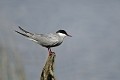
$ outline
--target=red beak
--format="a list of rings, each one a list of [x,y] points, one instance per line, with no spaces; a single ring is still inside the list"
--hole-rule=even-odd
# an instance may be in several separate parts
[[[67,34],[67,36],[72,37],[72,36]]]

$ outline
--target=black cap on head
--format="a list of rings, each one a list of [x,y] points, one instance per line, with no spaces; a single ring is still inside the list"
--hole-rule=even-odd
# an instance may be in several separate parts
[[[61,33],[71,37],[73,36],[69,35],[68,35],[66,31],[64,30],[59,30],[55,33]]]
[[[62,33],[67,35],[67,32],[64,30],[59,30],[55,33]]]

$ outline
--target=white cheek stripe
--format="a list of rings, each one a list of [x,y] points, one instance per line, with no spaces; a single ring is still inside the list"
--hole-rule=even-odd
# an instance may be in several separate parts
[[[66,36],[66,35],[62,33],[57,33],[61,36]]]

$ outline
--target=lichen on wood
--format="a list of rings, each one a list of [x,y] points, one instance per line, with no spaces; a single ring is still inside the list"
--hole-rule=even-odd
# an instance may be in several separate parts
[[[46,62],[41,74],[40,80],[56,80],[55,77],[54,72],[54,68],[55,58],[56,56],[54,52],[52,52],[51,55],[49,55]]]

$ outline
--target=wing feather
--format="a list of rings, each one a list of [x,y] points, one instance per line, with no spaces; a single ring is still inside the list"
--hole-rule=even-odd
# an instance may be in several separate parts
[[[38,34],[40,35],[35,35],[35,39],[37,42],[39,44],[45,47],[46,46],[47,47],[51,46],[51,47],[56,45],[59,41],[58,40],[58,36],[53,34],[46,34],[42,35],[44,34]]]

